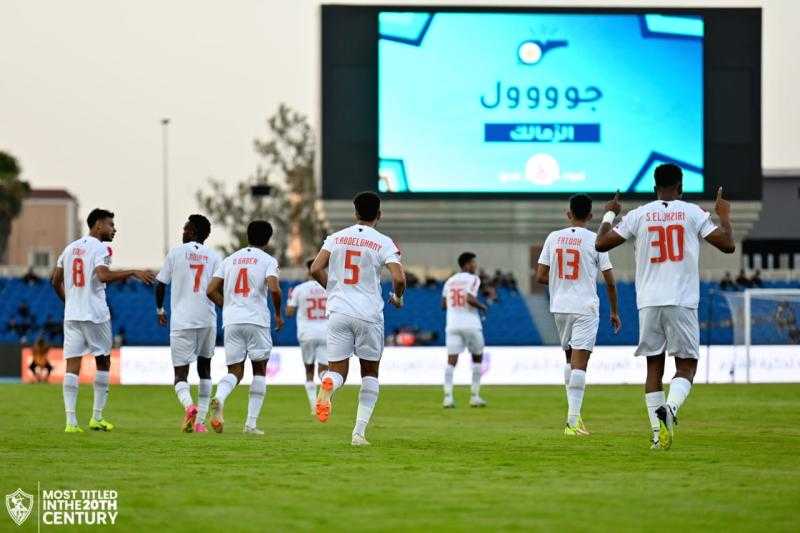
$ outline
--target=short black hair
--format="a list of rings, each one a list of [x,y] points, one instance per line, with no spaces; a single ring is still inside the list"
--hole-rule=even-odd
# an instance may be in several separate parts
[[[307,259],[306,266],[309,271],[310,269],[310,268],[314,261],[314,259],[309,259],[308,261]]]
[[[104,209],[98,208],[94,208],[89,214],[87,218],[87,224],[90,230],[91,230],[97,221],[108,218],[114,218],[114,213]]]
[[[683,174],[681,169],[678,165],[671,163],[666,163],[657,166],[654,173],[655,179],[655,183],[658,188],[667,188],[675,186],[682,182]]]
[[[585,194],[576,194],[571,196],[569,202],[570,210],[575,218],[579,220],[586,220],[592,211],[592,198]]]
[[[354,197],[353,202],[358,218],[364,221],[371,222],[377,219],[380,208],[380,199],[377,194],[371,191],[365,191],[359,193]]]
[[[211,230],[211,225],[209,220],[204,216],[200,214],[193,214],[188,217],[188,221],[194,229],[196,238],[198,242],[204,242],[209,235]]]
[[[272,225],[268,221],[260,220],[254,220],[248,225],[247,232],[248,243],[253,246],[263,247],[267,245],[273,233]]]
[[[459,267],[463,268],[469,262],[476,258],[476,254],[471,252],[464,252],[459,255],[458,259],[458,263]]]

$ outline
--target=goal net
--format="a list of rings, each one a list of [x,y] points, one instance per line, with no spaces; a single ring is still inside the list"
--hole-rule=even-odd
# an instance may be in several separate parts
[[[730,309],[735,359],[744,358],[746,381],[750,382],[752,346],[769,345],[800,345],[800,289],[747,289],[741,292],[721,292]],[[731,373],[733,378],[734,369],[732,368]]]

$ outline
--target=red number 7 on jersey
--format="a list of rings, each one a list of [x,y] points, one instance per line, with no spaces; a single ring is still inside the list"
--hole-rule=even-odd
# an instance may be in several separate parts
[[[189,264],[190,269],[195,270],[193,292],[199,292],[200,286],[205,265],[203,264]]]
[[[360,279],[360,269],[359,265],[352,262],[353,257],[361,257],[361,251],[355,250],[346,250],[344,266],[346,270],[350,271],[350,276],[344,279],[343,282],[349,285],[353,285],[358,283]]]

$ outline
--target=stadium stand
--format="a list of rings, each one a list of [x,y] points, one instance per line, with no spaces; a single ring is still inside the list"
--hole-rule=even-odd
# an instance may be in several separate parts
[[[60,325],[63,314],[63,306],[46,280],[29,283],[17,278],[0,278],[0,342],[17,342],[20,338],[19,332],[10,327],[17,317],[19,307],[23,302],[28,306],[33,325],[25,338],[30,343],[39,335],[50,331],[49,340],[55,344],[61,344]],[[168,329],[159,327],[154,312],[153,290],[137,282],[121,285],[109,285],[107,292],[115,335],[123,333],[126,346],[168,345]],[[491,306],[484,325],[487,345],[542,345],[542,337],[534,325],[523,296],[516,291],[498,288],[498,302]],[[406,307],[400,310],[387,307],[385,329],[387,335],[400,328],[432,331],[436,335],[433,345],[444,345],[444,312],[440,309],[441,283],[434,286],[408,289],[406,297]],[[732,343],[731,314],[724,298],[719,292],[717,283],[703,282],[701,286],[701,299],[698,312],[701,324],[701,343],[716,344],[728,344]],[[598,345],[635,345],[638,337],[638,314],[636,308],[634,283],[618,282],[618,290],[623,327],[619,335],[613,335],[605,320],[601,321],[598,337]],[[289,319],[283,331],[273,334],[277,346],[297,345],[295,319]],[[601,317],[608,317],[608,304],[604,287],[600,284],[598,291],[600,298]],[[765,282],[765,288],[800,288],[800,282]],[[296,282],[284,281],[281,285],[285,296]],[[388,297],[389,286],[384,284],[384,296]],[[764,338],[770,338],[765,329]],[[217,340],[221,345],[221,333]]]

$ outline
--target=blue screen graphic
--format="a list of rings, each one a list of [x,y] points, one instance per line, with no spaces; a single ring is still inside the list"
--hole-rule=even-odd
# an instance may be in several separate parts
[[[462,192],[495,193],[650,192],[654,167],[662,162],[675,162],[684,169],[684,191],[703,193],[703,21],[701,17],[648,14],[425,13],[384,11],[379,13],[379,191],[434,193]]]

